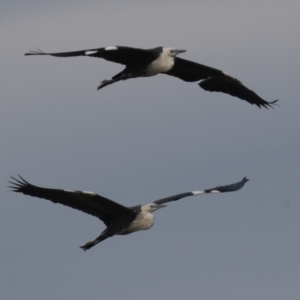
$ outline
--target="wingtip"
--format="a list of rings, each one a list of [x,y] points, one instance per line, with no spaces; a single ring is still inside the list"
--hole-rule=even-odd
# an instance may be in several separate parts
[[[49,54],[35,47],[36,50],[31,50],[23,55],[26,55],[24,56],[37,55],[47,55]]]
[[[278,99],[270,102],[269,103],[270,107],[274,109],[275,108],[271,105],[278,106],[280,105],[276,102],[278,102],[280,100]]]
[[[272,101],[268,102],[266,101],[263,103],[255,104],[260,108],[262,108],[263,107],[267,109],[271,108],[274,109],[273,105],[274,106],[280,106],[276,103],[280,100],[279,99]]]
[[[246,182],[250,180],[245,176],[242,180],[242,182],[246,183]]]
[[[11,176],[9,177],[14,181],[9,181],[7,182],[11,185],[7,186],[12,189],[10,190],[16,192],[21,192],[21,189],[26,186],[28,186],[31,184],[25,180],[21,175],[18,175],[19,178],[18,178]]]

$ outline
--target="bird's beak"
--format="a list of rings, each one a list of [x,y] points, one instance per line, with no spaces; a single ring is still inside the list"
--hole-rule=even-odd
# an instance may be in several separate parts
[[[174,55],[175,56],[181,53],[183,53],[187,51],[188,50],[183,50],[173,49],[172,52]]]
[[[155,209],[156,207],[156,211],[157,210],[161,208],[167,207],[167,205],[156,205]]]

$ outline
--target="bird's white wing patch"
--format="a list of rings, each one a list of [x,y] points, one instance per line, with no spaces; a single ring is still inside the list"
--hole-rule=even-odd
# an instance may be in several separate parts
[[[224,71],[222,71],[223,74],[227,76],[232,77],[230,74]]]
[[[91,195],[95,195],[95,193],[88,191],[83,191],[81,192],[87,194]]]
[[[107,51],[117,50],[118,48],[115,46],[109,46],[104,49]]]
[[[94,54],[98,52],[98,50],[95,50],[91,51],[87,51],[86,50],[85,55],[90,55]]]
[[[203,194],[206,192],[202,191],[192,191],[191,193],[194,195]]]
[[[219,193],[221,192],[217,190],[213,190],[208,193]]]
[[[63,191],[68,192],[75,193],[75,191],[71,190],[65,190]]]

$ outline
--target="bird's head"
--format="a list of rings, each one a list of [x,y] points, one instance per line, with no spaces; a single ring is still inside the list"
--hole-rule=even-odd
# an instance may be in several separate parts
[[[148,212],[151,213],[159,209],[168,206],[166,205],[162,205],[154,203],[151,203],[147,204],[143,206],[142,207],[142,211]]]

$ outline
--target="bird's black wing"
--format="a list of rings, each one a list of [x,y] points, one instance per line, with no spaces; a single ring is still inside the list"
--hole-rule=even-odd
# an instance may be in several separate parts
[[[109,61],[126,65],[133,65],[141,63],[149,63],[156,58],[156,52],[151,49],[147,50],[136,48],[121,46],[111,46],[107,47],[101,48],[66,52],[52,53],[47,53],[38,49],[24,54],[27,55],[48,55],[58,57],[67,57],[82,56],[102,58]]]
[[[237,190],[241,189],[248,180],[250,180],[245,177],[240,181],[229,185],[215,187],[215,188],[208,189],[201,191],[193,191],[179,194],[165,198],[158,200],[154,201],[154,203],[158,204],[162,204],[173,201],[176,201],[182,198],[190,196],[195,196],[200,194],[215,193],[220,193],[237,191]]]
[[[170,75],[181,79],[188,82],[193,82],[201,80],[206,79],[210,76],[222,76],[223,72],[217,69],[180,58],[181,57],[175,57],[175,60],[174,65],[171,70],[165,73],[162,74],[165,74]]]
[[[181,79],[185,81],[192,82],[202,80],[199,84],[204,90],[214,92],[222,92],[241,99],[256,105],[261,108],[261,106],[266,108],[270,107],[279,100],[268,102],[261,98],[256,93],[249,89],[238,80],[234,78],[220,70],[190,61],[180,58],[176,57],[174,67],[168,72],[164,73]]]
[[[30,184],[19,175],[20,179],[18,179],[11,177],[14,181],[8,181],[12,185],[8,186],[15,192],[18,192],[35,197],[42,198],[52,201],[54,203],[59,203],[64,205],[81,211],[91,215],[97,217],[101,220],[107,225],[114,216],[118,214],[127,215],[125,214],[132,215],[131,210],[113,201],[99,195],[90,192],[65,190],[44,188]]]

